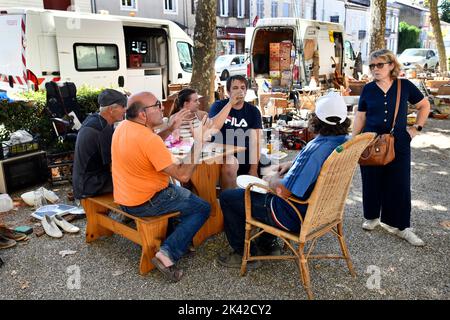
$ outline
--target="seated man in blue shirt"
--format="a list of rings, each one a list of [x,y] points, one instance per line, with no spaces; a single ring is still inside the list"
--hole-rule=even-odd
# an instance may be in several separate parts
[[[293,162],[280,164],[277,172],[268,178],[269,186],[278,195],[251,192],[252,212],[253,217],[263,222],[283,230],[294,232],[300,232],[300,221],[295,211],[281,198],[295,197],[301,200],[305,200],[309,198],[324,162],[336,147],[348,140],[348,133],[351,122],[347,117],[347,107],[342,97],[336,93],[331,93],[316,100],[316,108],[308,122],[309,130],[318,135],[297,155]],[[220,202],[224,217],[224,227],[227,239],[233,250],[230,254],[220,254],[217,260],[222,266],[240,268],[244,248],[245,230],[245,216],[244,189],[224,190],[220,196]],[[276,241],[274,237],[268,234],[264,234],[258,238],[262,240],[256,244],[258,248],[252,243],[251,252],[254,256],[257,252],[256,249],[264,254],[270,253],[271,249]],[[296,204],[302,216],[306,215],[307,205]],[[255,265],[260,261],[255,261],[251,263]]]

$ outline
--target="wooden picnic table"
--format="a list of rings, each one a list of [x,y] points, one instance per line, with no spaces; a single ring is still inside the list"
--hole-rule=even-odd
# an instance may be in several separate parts
[[[213,235],[219,233],[223,230],[223,216],[217,196],[216,187],[220,177],[220,173],[222,165],[226,156],[235,154],[246,150],[247,148],[215,143],[207,143],[203,148],[203,153],[200,164],[195,169],[190,181],[194,190],[191,190],[211,205],[211,213],[209,218],[195,236],[193,240],[194,247],[200,245],[204,240]]]

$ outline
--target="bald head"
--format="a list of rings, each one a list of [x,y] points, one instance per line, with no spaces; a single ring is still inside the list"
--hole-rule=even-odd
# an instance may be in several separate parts
[[[147,92],[143,91],[145,92],[141,92],[131,95],[128,99],[128,101],[127,106],[130,107],[130,105],[137,101],[145,103],[144,101],[148,99],[152,99],[154,104],[157,100],[157,98],[151,92]]]
[[[137,117],[138,115],[142,110],[146,106],[154,105],[157,101],[157,98],[150,92],[141,92],[134,94],[129,97],[127,103],[127,108],[126,115],[128,119],[133,119]]]

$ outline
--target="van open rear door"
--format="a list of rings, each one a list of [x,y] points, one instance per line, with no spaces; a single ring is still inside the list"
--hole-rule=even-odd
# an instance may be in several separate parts
[[[1,43],[0,54],[0,74],[1,88],[11,87],[7,83],[12,84],[15,89],[18,87],[26,87],[26,74],[25,43],[23,40],[25,37],[25,15],[18,14],[16,15],[0,15],[0,39]]]
[[[126,74],[126,55],[125,51],[123,27],[121,21],[112,21],[101,17],[94,19],[79,16],[81,18],[65,17],[55,17],[56,36],[61,77],[62,81],[67,81],[74,82],[78,87],[86,83],[98,87],[105,87],[117,86],[124,81]]]

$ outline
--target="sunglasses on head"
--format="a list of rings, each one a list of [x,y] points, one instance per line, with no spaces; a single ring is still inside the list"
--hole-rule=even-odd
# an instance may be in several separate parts
[[[370,70],[374,70],[376,66],[378,69],[382,69],[383,68],[385,64],[390,64],[393,62],[384,62],[386,63],[382,63],[370,64],[369,65]]]

